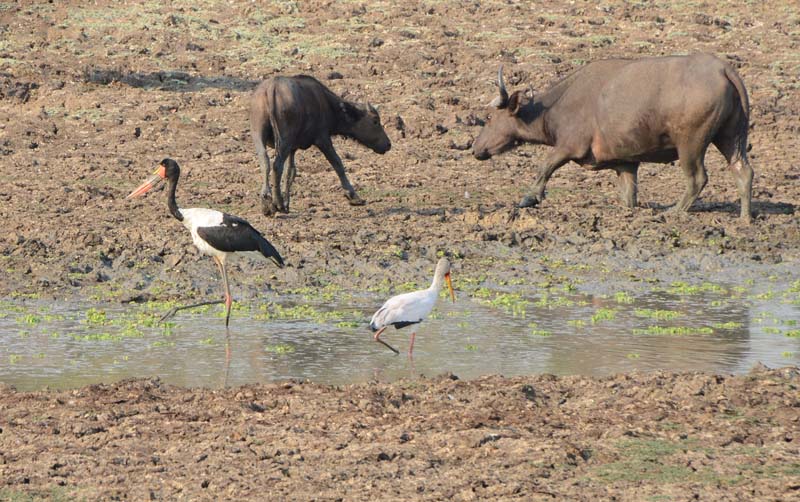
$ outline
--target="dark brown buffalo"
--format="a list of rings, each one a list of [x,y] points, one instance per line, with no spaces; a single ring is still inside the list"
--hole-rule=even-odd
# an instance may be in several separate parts
[[[509,96],[504,85],[501,66],[498,76],[500,95],[491,104],[498,108],[473,144],[473,155],[481,161],[508,150],[522,142],[544,144],[554,147],[538,174],[533,195],[524,197],[518,206],[527,208],[543,201],[546,182],[558,168],[570,161],[596,169],[615,169],[622,199],[628,207],[636,206],[637,172],[640,162],[668,163],[678,159],[687,181],[686,192],[673,209],[687,211],[708,181],[703,158],[711,142],[724,156],[736,180],[741,201],[741,217],[749,222],[753,172],[747,160],[747,145],[749,110],[748,97],[742,80],[730,65],[708,54],[630,60],[614,59],[591,63],[572,73],[535,99],[518,90]]]
[[[263,214],[271,215],[278,211],[288,212],[291,187],[296,173],[294,154],[299,149],[304,150],[314,145],[323,153],[335,171],[351,205],[363,205],[364,201],[359,197],[346,176],[342,162],[335,150],[331,138],[338,135],[351,138],[381,154],[388,151],[391,145],[375,108],[368,104],[357,104],[341,99],[315,78],[303,74],[292,77],[275,77],[262,82],[253,93],[250,113],[251,131],[263,177],[261,194]],[[266,150],[267,144],[276,150],[272,175],[272,187],[270,191],[270,162]],[[284,163],[288,158],[289,164],[286,180],[285,200],[280,191]]]

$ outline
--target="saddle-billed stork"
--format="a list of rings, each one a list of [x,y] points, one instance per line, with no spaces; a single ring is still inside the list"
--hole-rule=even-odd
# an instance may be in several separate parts
[[[450,274],[451,263],[443,256],[437,264],[431,286],[427,289],[398,295],[387,300],[383,305],[373,316],[370,323],[370,327],[375,334],[374,340],[386,346],[397,354],[400,352],[379,338],[387,327],[393,326],[397,329],[422,322],[432,310],[438,298],[443,282],[446,282],[453,302],[455,303],[455,295],[452,285]],[[416,332],[412,332],[408,355],[412,356]]]
[[[178,207],[175,196],[177,184],[180,176],[180,168],[176,161],[166,158],[160,162],[158,170],[125,198],[142,196],[165,180],[168,182],[167,205],[170,213],[190,231],[195,246],[203,253],[212,257],[220,270],[225,290],[226,328],[229,322],[232,299],[230,293],[226,268],[226,258],[230,253],[243,252],[257,252],[270,259],[279,267],[283,267],[284,262],[277,250],[255,229],[245,219],[215,210],[203,208],[193,208],[183,209]],[[160,319],[163,320],[173,315],[180,310],[204,305],[224,303],[220,300],[200,303],[173,308]]]

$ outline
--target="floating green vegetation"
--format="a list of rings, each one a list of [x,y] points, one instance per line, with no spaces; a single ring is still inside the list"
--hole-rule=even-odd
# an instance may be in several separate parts
[[[468,351],[476,351],[478,350],[478,346],[473,344],[467,344],[464,348]]]
[[[209,338],[202,339],[199,343],[203,345],[210,345],[208,346],[215,345],[216,341],[214,337],[207,337]]]
[[[173,347],[175,346],[175,342],[166,340],[159,340],[161,341],[152,342],[154,343],[150,344],[150,348],[169,347]]]
[[[800,293],[800,280],[799,280],[792,282],[788,290],[788,292],[793,293]]]
[[[624,291],[621,291],[614,294],[614,300],[618,303],[625,304],[629,304],[634,302],[634,298],[628,293]]]
[[[15,354],[10,354],[9,357],[9,362],[10,364],[14,364],[18,363],[21,359],[21,355]]]
[[[794,356],[794,352],[789,351],[785,351],[780,355],[785,358],[793,358]]]
[[[793,338],[800,338],[800,330],[792,330],[785,332],[785,336]]]
[[[480,284],[487,280],[486,274],[483,274],[477,277],[465,276],[459,275],[458,280],[459,284],[463,287],[470,287],[474,289],[476,287]]]
[[[470,324],[468,321],[461,321],[457,323],[457,327],[462,328],[460,329],[465,329],[469,328]]]
[[[0,308],[7,313],[22,313],[26,311],[26,309],[24,306],[15,304],[11,302],[5,301],[0,301]]]
[[[42,322],[42,317],[34,314],[27,314],[16,319],[17,323],[22,324],[33,325],[37,325]]]
[[[491,300],[485,303],[493,307],[499,308],[511,314],[515,317],[526,317],[526,310],[529,302],[516,293],[500,293]]]
[[[781,320],[781,324],[784,324],[788,326],[797,326],[798,324],[798,320],[794,319],[790,320]]]
[[[715,323],[712,325],[714,329],[731,330],[741,328],[744,324],[737,322],[730,321],[732,322],[719,323]]]
[[[769,312],[762,312],[754,318],[754,321],[760,324],[768,321],[773,322],[779,322],[778,318],[773,314]]]
[[[530,334],[534,336],[547,337],[552,336],[552,332],[551,332],[547,330],[535,328],[531,330]]]
[[[725,304],[726,303],[722,300],[713,300],[710,304],[710,306],[715,307],[719,307]]]
[[[640,358],[640,354],[636,353],[628,353],[626,356],[627,358],[632,359],[638,359]]]
[[[766,292],[754,295],[750,297],[751,299],[762,300],[770,300],[774,298],[775,296],[775,292],[770,289]]]
[[[362,325],[362,323],[358,321],[351,320],[349,321],[339,321],[336,325],[337,327],[342,328],[357,328]]]
[[[633,312],[636,316],[660,320],[672,320],[683,316],[683,313],[676,311],[669,310],[647,309],[637,309]]]
[[[105,311],[93,308],[89,308],[86,312],[85,324],[92,326],[106,325],[111,323]]]
[[[8,296],[15,299],[41,299],[41,293],[33,292],[35,293],[26,293],[14,291]]]
[[[569,293],[577,291],[577,286],[572,282],[564,282],[561,287],[561,290],[566,293]]]
[[[782,330],[778,328],[774,327],[765,327],[764,326],[763,331],[768,334],[782,334]]]
[[[287,307],[271,302],[259,306],[260,313],[253,316],[257,319],[264,320],[276,319],[289,320],[303,319],[306,320],[312,320],[318,323],[323,323],[331,321],[344,320],[345,317],[352,317],[352,314],[342,311],[321,311],[310,305],[304,304]]]
[[[705,282],[699,285],[691,285],[682,281],[674,281],[666,291],[669,293],[677,295],[695,295],[703,293],[713,293],[722,294],[726,293],[724,288],[716,284]]]
[[[114,341],[114,342],[122,340],[122,336],[118,334],[114,334],[106,332],[100,333],[78,334],[70,334],[70,336],[73,340],[80,341],[89,341],[87,342],[101,341],[105,342],[110,341]]]
[[[713,334],[713,329],[708,327],[696,327],[674,326],[663,326],[651,325],[644,329],[633,329],[633,334],[638,335],[668,335],[675,336],[702,335]]]
[[[473,291],[472,296],[476,298],[483,299],[487,299],[492,297],[494,293],[489,288],[483,287],[479,287]]]
[[[266,345],[264,348],[265,351],[269,353],[280,354],[286,354],[291,353],[295,351],[295,346],[288,344],[276,344],[274,345]]]
[[[600,308],[592,315],[591,319],[591,323],[594,324],[605,321],[615,319],[616,315],[616,311],[613,309],[604,308]]]
[[[575,320],[571,320],[567,321],[567,324],[574,327],[582,327],[586,325],[586,321],[579,319]]]

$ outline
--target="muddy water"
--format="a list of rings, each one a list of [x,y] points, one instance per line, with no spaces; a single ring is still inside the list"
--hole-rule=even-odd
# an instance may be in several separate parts
[[[467,379],[487,374],[517,375],[537,373],[601,375],[638,370],[697,370],[741,374],[760,361],[770,367],[796,364],[800,355],[800,294],[797,283],[782,283],[774,277],[767,286],[755,287],[710,284],[630,285],[629,291],[598,294],[564,288],[525,296],[530,287],[512,286],[461,291],[456,305],[442,300],[432,318],[420,326],[413,361],[405,356],[410,330],[388,330],[383,338],[402,352],[399,357],[372,341],[366,321],[380,302],[379,296],[348,297],[345,301],[297,296],[271,298],[273,303],[242,305],[232,314],[231,328],[226,331],[220,308],[180,313],[164,326],[155,323],[168,305],[115,305],[63,304],[30,299],[4,300],[0,312],[0,381],[25,390],[45,387],[68,388],[138,376],[159,376],[166,382],[187,386],[217,386],[300,378],[328,384],[344,384],[378,379],[384,381],[450,372]]]

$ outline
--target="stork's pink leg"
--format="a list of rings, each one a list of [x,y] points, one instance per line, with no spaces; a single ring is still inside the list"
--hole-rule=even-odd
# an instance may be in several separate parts
[[[413,350],[415,339],[416,333],[414,332],[412,332],[410,344],[408,354],[409,357],[413,357]]]

